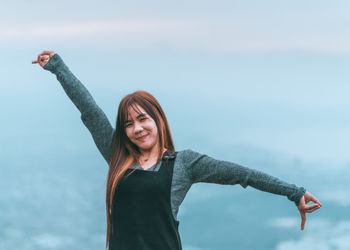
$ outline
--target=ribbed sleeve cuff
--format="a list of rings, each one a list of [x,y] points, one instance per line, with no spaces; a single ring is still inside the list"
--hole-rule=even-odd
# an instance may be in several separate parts
[[[295,205],[298,206],[301,198],[304,194],[306,191],[307,190],[303,187],[300,187],[289,199],[293,201],[294,201]]]
[[[46,70],[50,71],[50,72],[55,74],[58,70],[59,68],[64,67],[64,64],[62,59],[58,54],[54,54],[50,59],[44,66],[43,68]]]

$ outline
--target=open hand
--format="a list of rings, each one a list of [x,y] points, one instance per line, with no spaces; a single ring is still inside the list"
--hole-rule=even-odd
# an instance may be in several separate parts
[[[306,213],[311,213],[316,210],[323,206],[322,205],[314,196],[307,192],[306,191],[302,197],[301,198],[298,207],[298,209],[300,213],[302,221],[301,222],[301,230],[303,230],[305,225],[306,219]],[[306,204],[311,201],[313,201],[315,204],[307,206]]]
[[[32,64],[39,63],[41,67],[44,67],[45,65],[55,53],[52,51],[44,51],[38,55],[37,60],[33,61],[32,60]]]

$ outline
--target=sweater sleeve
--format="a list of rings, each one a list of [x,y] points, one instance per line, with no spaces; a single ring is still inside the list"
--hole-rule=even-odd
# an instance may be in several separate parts
[[[277,178],[257,170],[241,166],[232,162],[217,160],[204,154],[197,153],[191,150],[187,150],[186,159],[186,171],[192,183],[202,182],[222,184],[232,185],[239,184],[245,189],[248,185],[254,188],[265,192],[269,192],[275,194],[287,196],[288,200],[294,201],[295,205],[298,206],[300,199],[306,191],[304,187],[297,187],[296,185],[287,183]]]
[[[49,71],[54,74],[68,96],[81,113],[81,119],[84,124],[89,130],[98,149],[106,161],[109,162],[111,152],[112,142],[114,130],[105,114],[95,102],[89,91],[85,87],[75,76],[65,64],[58,54],[54,54],[48,62],[44,65],[44,69]]]

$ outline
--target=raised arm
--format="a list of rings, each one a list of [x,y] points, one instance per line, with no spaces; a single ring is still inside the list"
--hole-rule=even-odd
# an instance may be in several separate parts
[[[39,63],[44,69],[49,71],[56,75],[56,77],[62,86],[68,96],[81,113],[81,119],[90,132],[97,147],[108,164],[110,157],[112,141],[114,130],[105,114],[95,102],[92,96],[82,83],[77,79],[65,64],[59,55],[51,51],[45,51],[39,55],[37,61],[33,61],[32,63]]]

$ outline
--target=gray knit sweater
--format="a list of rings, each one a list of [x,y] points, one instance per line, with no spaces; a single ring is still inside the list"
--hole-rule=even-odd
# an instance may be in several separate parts
[[[176,220],[179,207],[186,195],[192,184],[199,182],[213,183],[231,185],[239,184],[244,188],[250,186],[259,190],[276,194],[286,196],[298,206],[300,199],[306,191],[303,187],[298,187],[293,184],[287,183],[279,179],[254,169],[241,166],[231,162],[218,160],[203,154],[188,149],[179,151],[175,160],[171,189],[171,204],[173,216]],[[55,74],[66,93],[81,113],[81,119],[90,132],[97,147],[108,164],[110,157],[114,130],[105,114],[98,106],[89,92],[84,86],[73,74],[65,64],[59,55],[55,54],[43,68]],[[149,169],[143,171],[159,170],[160,162]],[[131,168],[138,168],[143,169],[135,165]]]

